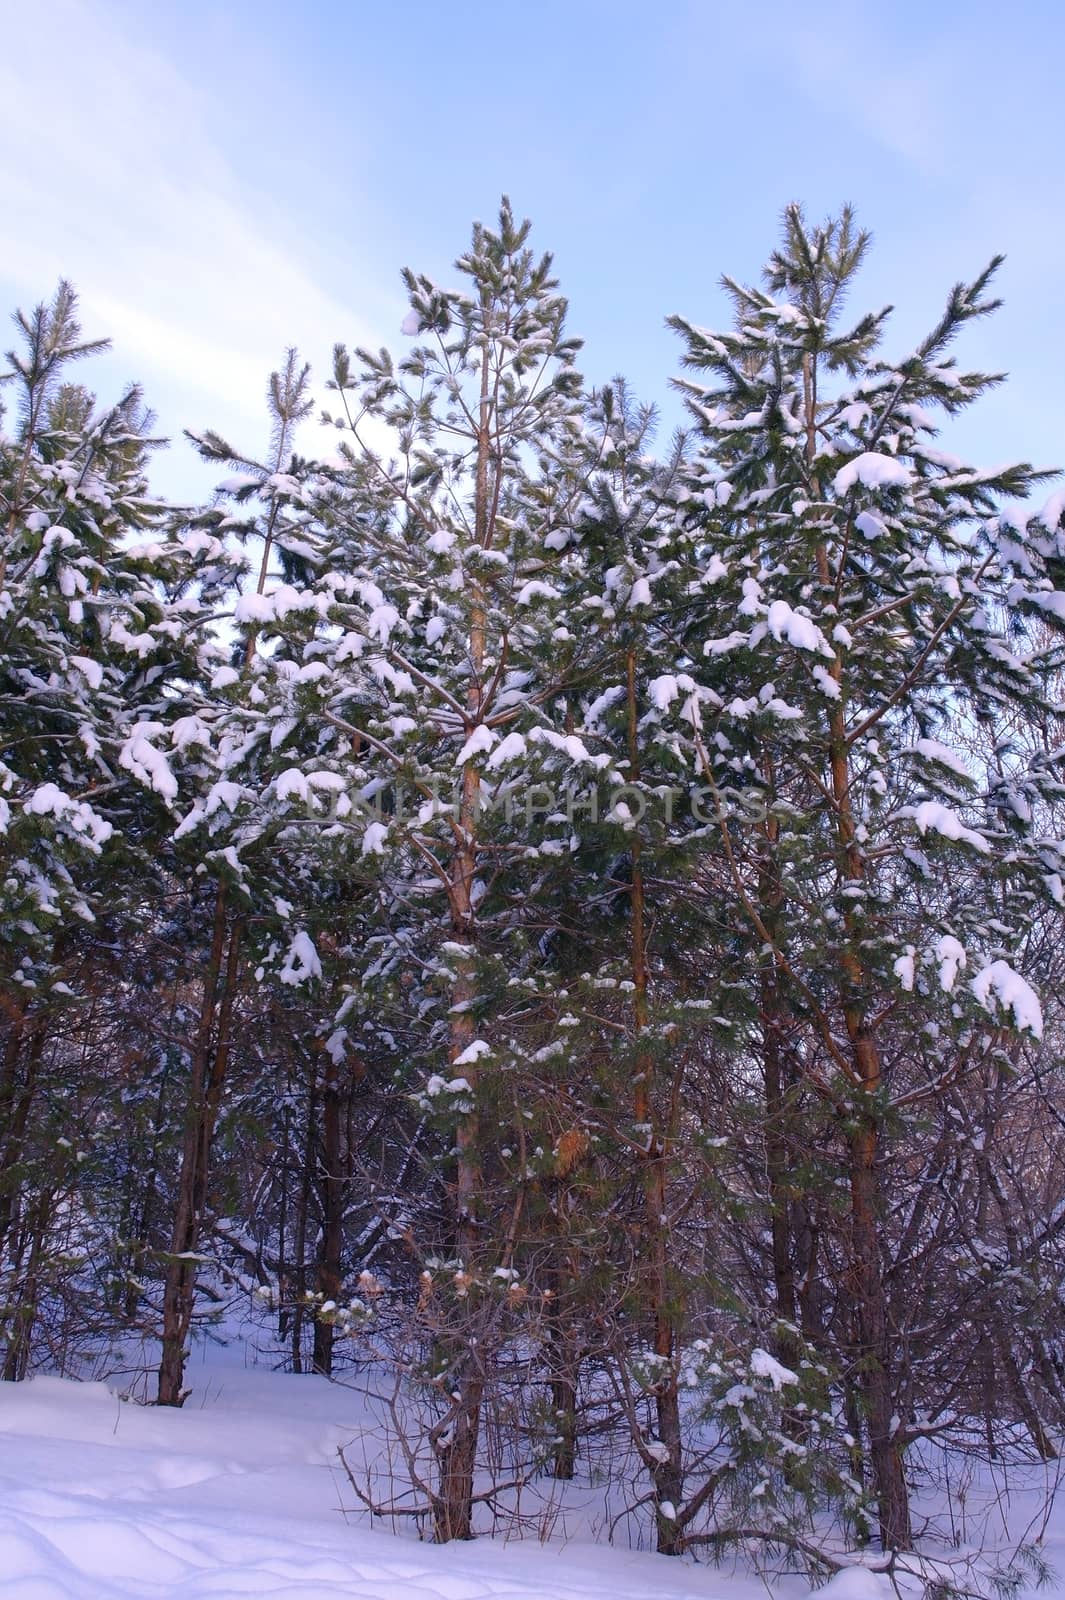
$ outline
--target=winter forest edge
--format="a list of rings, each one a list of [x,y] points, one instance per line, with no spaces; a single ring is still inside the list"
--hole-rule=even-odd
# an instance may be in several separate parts
[[[725,279],[736,315],[721,331],[672,315],[688,426],[670,439],[623,379],[586,387],[552,267],[504,199],[494,226],[475,225],[450,289],[408,270],[401,354],[335,346],[322,415],[295,350],[270,378],[261,441],[190,434],[220,481],[207,506],[162,505],[149,490],[153,420],[137,387],[104,406],[81,380],[105,342],[84,339],[72,288],[16,320],[0,416],[0,1362],[3,1378],[104,1376],[142,1400],[180,1408],[197,1331],[252,1329],[267,1364],[374,1387],[391,1447],[386,1483],[344,1463],[352,1498],[370,1514],[439,1542],[528,1529],[512,1507],[525,1484],[596,1477],[615,1486],[615,1535],[670,1555],[780,1560],[821,1579],[856,1557],[942,1594],[1015,1589],[1047,1572],[1036,1541],[960,1559],[940,1516],[942,1463],[1054,1463],[1065,1427],[1065,1094],[1059,1078],[1065,889],[1065,492],[1026,462],[984,471],[945,452],[937,431],[1003,378],[964,366],[966,324],[994,313],[997,261],[948,292],[941,320],[907,356],[890,359],[890,310],[854,311],[870,240],[848,208],[820,226],[790,206],[759,286]]]

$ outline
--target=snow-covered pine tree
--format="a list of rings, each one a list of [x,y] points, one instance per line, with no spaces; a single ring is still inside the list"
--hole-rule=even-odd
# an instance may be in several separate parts
[[[575,734],[606,764],[594,814],[578,819],[577,848],[566,868],[568,896],[584,903],[579,919],[615,884],[625,911],[608,922],[601,937],[581,939],[579,969],[567,986],[570,1010],[586,1013],[583,1030],[568,1039],[566,1096],[584,1115],[577,1127],[590,1149],[589,1130],[602,1127],[602,1074],[582,1069],[576,1045],[591,1065],[607,1054],[616,1075],[611,1094],[628,1098],[631,1120],[619,1117],[622,1174],[636,1168],[640,1200],[635,1270],[612,1357],[620,1364],[620,1391],[643,1390],[654,1414],[652,1426],[635,1407],[631,1439],[653,1483],[657,1548],[673,1555],[681,1550],[684,1452],[678,1376],[678,1331],[683,1323],[684,1295],[671,1225],[670,1185],[676,1176],[675,1145],[683,1096],[681,1030],[654,980],[668,964],[651,937],[660,912],[653,876],[680,869],[681,847],[692,823],[683,792],[691,759],[664,716],[671,699],[686,692],[670,670],[677,659],[669,625],[675,604],[676,564],[669,559],[671,492],[682,462],[683,438],[678,438],[663,464],[651,455],[656,420],[654,408],[638,404],[624,380],[618,379],[590,398],[584,427],[589,466],[578,526],[583,577],[569,599],[584,628],[600,628],[608,645],[593,683],[575,694]],[[619,1031],[606,1046],[602,1012]],[[592,1248],[611,1258],[611,1243],[600,1237]],[[601,1131],[594,1141],[600,1161],[608,1152]],[[626,1000],[618,1013],[611,993]]]
[[[692,671],[720,697],[700,736],[703,775],[715,796],[719,837],[765,999],[767,1044],[780,1016],[787,1016],[792,1066],[832,1112],[844,1148],[850,1207],[842,1297],[854,1317],[854,1336],[839,1341],[860,1388],[883,1545],[902,1549],[912,1541],[904,1453],[916,1426],[900,1378],[885,1275],[885,1157],[903,1119],[1016,1031],[1040,1032],[1039,1002],[1019,969],[1034,908],[1061,900],[1061,845],[1040,826],[1061,786],[1054,739],[1035,750],[1002,739],[996,762],[974,766],[955,745],[959,724],[1009,718],[1056,727],[1060,713],[1044,690],[1061,648],[1032,623],[1063,617],[1061,496],[1039,512],[1001,510],[1002,499],[1028,494],[1040,476],[1025,465],[986,472],[967,467],[935,446],[936,409],[953,417],[998,379],[957,369],[948,348],[965,326],[996,308],[987,290],[996,265],[952,291],[939,324],[903,361],[881,361],[875,353],[888,312],[843,321],[843,304],[869,243],[849,212],[818,228],[790,206],[762,289],[726,281],[737,307],[736,327],[716,333],[674,316],[692,377],[682,381],[702,442],[682,520],[716,571],[699,632],[688,637]]]
[[[429,1080],[436,1101],[453,1119],[454,1279],[450,1337],[439,1346],[437,1383],[453,1395],[431,1435],[439,1477],[432,1497],[437,1538],[467,1537],[471,1530],[473,1481],[485,1379],[478,1343],[494,1259],[506,1253],[485,1212],[485,1173],[499,1138],[491,1123],[503,1042],[493,1030],[493,961],[517,916],[514,884],[500,879],[528,853],[527,789],[539,765],[538,749],[561,745],[566,734],[552,726],[558,692],[575,670],[586,643],[555,622],[576,487],[571,473],[580,383],[549,256],[536,257],[528,245],[529,223],[518,223],[504,199],[496,229],[475,225],[470,250],[456,263],[469,288],[443,291],[425,277],[404,274],[412,308],[403,331],[424,338],[394,373],[390,357],[360,352],[359,415],[347,410],[350,382],[346,357],[340,351],[333,376],[357,442],[365,413],[388,425],[397,435],[397,455],[387,466],[363,450],[362,468],[388,512],[389,557],[372,568],[378,583],[384,570],[393,584],[396,633],[361,624],[364,639],[381,638],[401,675],[392,679],[394,730],[407,734],[408,750],[390,749],[386,758],[424,798],[413,826],[401,826],[397,836],[437,884],[447,910],[436,960],[446,1015],[449,1078]],[[485,813],[510,795],[518,807],[514,821],[501,827]],[[412,697],[421,707],[419,726],[407,728]]]
[[[178,734],[183,743],[202,747],[197,790],[173,835],[179,852],[186,852],[200,881],[203,923],[198,1011],[192,1029],[179,1170],[176,1175],[162,1303],[162,1342],[157,1396],[160,1404],[182,1404],[187,1341],[195,1306],[199,1243],[208,1208],[212,1146],[231,1061],[237,992],[249,952],[249,918],[253,916],[259,942],[275,949],[292,907],[293,880],[306,887],[303,865],[275,841],[276,820],[257,805],[256,762],[261,744],[272,750],[296,725],[263,716],[266,697],[258,684],[257,619],[267,608],[264,594],[271,579],[278,585],[278,564],[299,562],[286,543],[301,522],[299,460],[294,454],[295,433],[311,411],[308,368],[290,348],[283,367],[270,375],[266,395],[271,434],[265,460],[241,454],[213,431],[189,435],[205,459],[236,470],[222,487],[241,507],[236,515],[220,504],[199,519],[211,532],[252,547],[254,574],[245,594],[235,585],[223,598],[238,621],[252,624],[233,649],[232,664],[220,658],[201,690],[200,716],[186,720]],[[290,949],[299,964],[299,933]],[[229,777],[238,768],[242,782]]]
[[[448,291],[411,272],[404,275],[412,306],[403,333],[421,339],[398,365],[388,353],[335,351],[333,385],[342,408],[336,461],[287,486],[303,507],[299,572],[291,583],[270,582],[237,616],[258,631],[244,742],[232,747],[232,779],[254,768],[262,804],[295,826],[323,796],[331,800],[323,833],[348,871],[379,873],[393,968],[414,959],[429,971],[425,1024],[428,1047],[443,1039],[447,1070],[428,1073],[426,1091],[450,1128],[452,1235],[445,1243],[455,1295],[455,1330],[436,1391],[450,1397],[432,1435],[438,1479],[432,1494],[436,1535],[443,1539],[468,1536],[484,1378],[460,1327],[474,1305],[491,1234],[482,1198],[484,1161],[496,1138],[480,1108],[492,1096],[491,978],[494,956],[521,915],[501,887],[500,870],[529,857],[525,790],[543,749],[566,749],[564,730],[554,726],[558,694],[595,641],[582,640],[555,619],[578,484],[580,383],[549,258],[531,252],[528,223],[518,223],[504,200],[497,229],[475,225],[470,249],[456,264],[469,287]],[[356,959],[350,999],[331,1038],[338,1057],[359,1045],[348,1029],[365,1008],[367,973]],[[319,955],[304,929],[304,976],[316,973]],[[383,431],[395,442],[390,456],[374,449]],[[373,972],[389,968],[377,953]]]
[[[648,454],[651,418],[619,379],[590,402],[586,433],[594,465],[578,524],[585,580],[572,599],[578,615],[603,627],[612,647],[592,685],[576,696],[574,731],[591,750],[611,755],[600,813],[579,818],[579,849],[566,862],[572,906],[558,923],[588,922],[570,962],[554,975],[567,999],[568,1049],[557,1040],[568,1102],[587,1153],[567,1171],[566,1257],[584,1261],[592,1324],[612,1329],[604,1353],[637,1456],[651,1479],[657,1549],[667,1555],[738,1537],[735,1527],[781,1528],[840,1491],[835,1439],[819,1414],[821,1379],[801,1338],[789,1338],[788,1367],[772,1361],[763,1347],[774,1323],[742,1270],[743,1216],[762,1214],[761,1182],[741,1188],[718,1175],[728,1145],[742,1146],[750,1075],[749,1044],[760,1009],[730,912],[727,864],[704,789],[700,729],[721,699],[689,652],[723,568],[708,556],[702,530],[676,515],[692,498],[685,438],[677,437],[663,462]],[[723,1398],[744,1375],[757,1389],[771,1368],[779,1418],[800,1405],[810,1443],[803,1473],[794,1471],[787,1441],[759,1462]],[[590,1219],[626,1216],[633,1247],[630,1257]],[[613,1296],[622,1313],[614,1323],[603,1309]],[[640,1196],[634,1215],[627,1190]]]
[[[69,379],[71,365],[106,348],[106,341],[83,341],[74,290],[64,281],[50,303],[14,317],[20,338],[2,380],[15,401],[11,430],[0,436],[0,716],[3,754],[0,772],[0,924],[3,938],[0,984],[6,1027],[0,1110],[6,1180],[0,1192],[0,1247],[19,1214],[34,1171],[40,1173],[35,1281],[40,1286],[40,1241],[47,1233],[48,1196],[69,1191],[83,1128],[65,1127],[42,1063],[61,1071],[64,1052],[45,1046],[61,1015],[92,991],[111,957],[97,963],[93,950],[100,916],[104,947],[136,923],[145,900],[158,894],[158,844],[178,785],[159,740],[167,722],[181,714],[184,687],[198,672],[197,634],[190,624],[188,587],[198,572],[204,582],[220,548],[209,538],[182,544],[172,514],[149,496],[146,474],[152,420],[134,386],[111,408],[100,409],[87,389]],[[34,1297],[24,1294],[8,1353],[8,1376],[24,1371]]]
[[[12,959],[4,973],[5,985],[34,984],[33,961],[38,949],[50,950],[53,932],[66,919],[91,920],[91,911],[77,881],[77,864],[97,855],[112,833],[111,823],[92,805],[92,792],[114,779],[125,734],[117,690],[133,660],[155,648],[159,639],[146,630],[163,617],[158,596],[145,576],[142,562],[124,555],[121,538],[158,521],[158,509],[148,501],[143,472],[148,424],[137,389],[130,390],[112,410],[97,416],[91,395],[65,380],[67,365],[106,348],[106,341],[82,342],[73,290],[63,282],[51,304],[15,318],[24,346],[7,353],[11,370],[2,376],[16,396],[15,428],[2,439],[3,546],[1,557],[5,735],[1,824],[5,838],[4,919]]]

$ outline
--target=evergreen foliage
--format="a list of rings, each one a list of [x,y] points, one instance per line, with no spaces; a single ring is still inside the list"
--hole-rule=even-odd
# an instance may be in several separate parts
[[[438,1539],[472,1537],[482,1506],[544,1474],[567,1481],[598,1464],[632,1486],[628,1515],[662,1553],[777,1544],[811,1561],[830,1524],[897,1557],[912,1545],[921,1474],[936,1449],[1054,1456],[1063,1423],[1061,981],[1065,496],[1033,500],[1045,475],[1022,463],[985,472],[941,449],[937,432],[1002,379],[956,364],[968,325],[993,313],[996,262],[950,292],[942,318],[911,353],[888,359],[889,313],[848,310],[870,240],[849,209],[817,226],[792,205],[759,286],[726,279],[735,321],[718,332],[676,315],[690,428],[656,448],[656,416],[621,379],[587,389],[552,265],[504,199],[495,226],[475,225],[452,290],[408,270],[404,354],[335,348],[323,427],[311,428],[311,370],[292,349],[267,384],[267,449],[247,452],[208,430],[190,436],[225,475],[210,506],[172,509],[150,496],[151,419],[135,386],[106,409],[70,373],[104,344],[83,341],[71,287],[17,322],[0,444],[0,1329],[5,1377],[86,1361],[137,1332],[159,1356],[158,1401],[182,1404],[189,1337],[239,1294],[292,1368],[336,1375],[360,1360],[383,1382],[406,1473],[383,1510],[424,1519]]]

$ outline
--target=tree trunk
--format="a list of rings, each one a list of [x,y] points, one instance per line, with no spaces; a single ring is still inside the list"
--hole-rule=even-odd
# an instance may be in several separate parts
[[[850,1286],[856,1308],[859,1339],[858,1356],[863,1385],[881,1535],[885,1549],[907,1549],[912,1546],[907,1485],[902,1465],[899,1423],[894,1414],[888,1303],[880,1255],[881,1203],[879,1169],[881,1127],[878,1103],[882,1085],[879,1051],[866,1021],[863,971],[857,951],[858,933],[851,910],[845,911],[844,922],[848,940],[841,962],[845,983],[843,1011],[857,1079],[856,1092],[864,1103],[849,1148],[851,1210],[850,1229]],[[833,736],[833,781],[847,878],[853,883],[862,880],[863,870],[854,833],[846,758],[839,756],[843,738]]]
[[[210,1149],[228,1062],[231,1021],[240,951],[241,924],[237,921],[230,930],[224,977],[222,972],[228,921],[224,887],[217,891],[211,949],[203,989],[199,1022],[194,1046],[182,1154],[163,1301],[162,1353],[159,1371],[157,1403],[180,1407],[185,1397],[183,1383],[187,1339],[194,1307],[197,1267],[196,1256],[207,1193]]]
[[[680,1555],[682,1542],[676,1519],[684,1486],[681,1416],[675,1359],[676,1329],[671,1297],[666,1181],[666,1142],[657,1126],[653,1091],[654,1063],[649,1052],[639,1052],[635,1063],[633,1108],[635,1124],[647,1135],[642,1174],[644,1197],[643,1241],[648,1265],[644,1293],[657,1369],[653,1391],[657,1433],[663,1456],[651,1468],[656,1514],[656,1541],[659,1554]],[[638,1040],[648,1024],[648,980],[644,886],[640,836],[634,832],[631,849],[631,951],[634,992],[634,1028]],[[635,649],[630,647],[626,657],[629,761],[628,782],[640,782]]]
[[[299,1374],[303,1371],[302,1337],[306,1311],[307,1283],[307,1239],[313,1186],[315,1157],[318,1135],[318,1083],[316,1070],[313,1061],[309,1067],[306,1135],[298,1204],[294,1245],[294,1289],[291,1331],[291,1351],[293,1372]]]
[[[773,962],[763,968],[760,980],[760,1009],[765,1107],[765,1155],[769,1197],[773,1276],[778,1324],[776,1339],[778,1358],[786,1366],[796,1371],[800,1353],[793,1330],[798,1324],[798,1302],[794,1258],[790,1174],[792,1150],[787,1074],[783,1044],[785,1011],[778,972]],[[775,852],[779,839],[779,821],[771,814],[764,824],[767,849],[766,863],[760,875],[759,893],[764,923],[775,941],[779,931],[783,898]],[[789,1412],[789,1433],[797,1439],[803,1434],[797,1418]],[[767,794],[773,794],[773,764],[766,763]]]
[[[787,1098],[786,1066],[781,1041],[783,1020],[780,994],[775,972],[764,971],[761,982],[761,1009],[766,1120],[765,1125],[765,1154],[769,1196],[773,1277],[777,1319],[774,1340],[778,1360],[788,1369],[799,1373],[802,1359],[802,1342],[798,1332],[799,1307],[794,1258],[793,1208],[789,1175],[794,1144],[789,1126],[791,1111]],[[810,1431],[804,1409],[788,1405],[783,1412],[782,1425],[789,1440],[803,1447]],[[785,1457],[784,1474],[791,1483],[803,1458],[790,1454]]]
[[[438,1467],[438,1487],[432,1498],[434,1537],[440,1543],[473,1538],[472,1518],[474,1485],[484,1382],[472,1356],[465,1355],[464,1369],[456,1387],[459,1396],[449,1416],[447,1430],[434,1445]]]
[[[550,1388],[554,1437],[552,1475],[558,1481],[568,1481],[574,1478],[579,1430],[577,1400],[581,1356],[571,1313],[566,1307],[570,1296],[564,1292],[574,1284],[574,1273],[567,1265],[554,1272],[554,1294],[547,1313],[547,1339],[550,1368]]]
[[[859,1341],[859,1353],[873,1474],[876,1487],[881,1541],[886,1550],[908,1550],[912,1542],[909,1516],[908,1491],[898,1440],[898,1423],[894,1416],[887,1303],[879,1256],[879,1193],[876,1166],[879,1144],[877,1123],[866,1117],[851,1140],[851,1247],[852,1291],[856,1305]]]
[[[160,1073],[159,1090],[153,1115],[151,1151],[148,1170],[144,1177],[138,1219],[133,1228],[126,1256],[127,1281],[123,1300],[123,1319],[128,1326],[133,1326],[137,1318],[142,1290],[137,1278],[142,1268],[142,1259],[148,1247],[158,1195],[158,1179],[161,1143],[165,1118],[166,1097],[170,1074],[168,1065],[165,1061]]]
[[[885,1549],[909,1549],[912,1543],[907,1482],[902,1464],[899,1423],[894,1414],[888,1303],[880,1256],[881,1202],[879,1168],[882,1123],[879,1102],[883,1084],[879,1047],[869,1023],[870,999],[860,953],[863,933],[852,896],[845,897],[843,913],[844,945],[840,955],[842,1009],[853,1062],[853,1086],[860,1108],[850,1144],[850,1285],[857,1312],[859,1351],[881,1537]],[[848,888],[865,882],[865,866],[854,816],[841,656],[836,654],[828,671],[841,690],[829,715],[828,764],[840,874]],[[810,354],[804,356],[806,459],[811,468],[816,456],[817,371]],[[816,550],[817,577],[823,589],[831,591],[833,583],[828,551],[822,543]],[[821,493],[816,476],[810,475],[814,499]]]
[[[287,1230],[289,1197],[288,1190],[290,1158],[290,1131],[291,1109],[288,1095],[286,1096],[282,1121],[282,1140],[280,1156],[280,1191],[278,1211],[278,1262],[277,1266],[278,1298],[278,1337],[282,1342],[286,1339],[289,1327],[289,1311],[286,1300],[287,1287],[289,1279],[287,1256],[288,1239]],[[289,1095],[291,1091],[291,1076],[289,1082]]]
[[[36,1093],[45,1040],[45,1017],[39,1016],[29,1022],[25,1006],[13,1022],[7,1043],[0,1094],[0,1134],[4,1138],[0,1158],[0,1253],[19,1213],[21,1196],[16,1172],[24,1154],[26,1130]],[[19,1060],[24,1052],[27,1058],[23,1079],[19,1083]],[[29,1050],[23,1051],[28,1036]]]
[[[331,1064],[322,1096],[322,1134],[320,1152],[320,1199],[322,1218],[318,1273],[318,1290],[324,1301],[337,1301],[340,1295],[342,1272],[343,1224],[346,1175],[343,1166],[341,1128],[341,1092],[336,1080],[337,1068]],[[334,1332],[332,1323],[319,1317],[315,1322],[313,1361],[313,1371],[325,1375],[332,1375]]]
[[[472,1538],[472,1496],[484,1385],[482,1362],[469,1325],[449,1334],[449,1390],[454,1398],[447,1428],[433,1439],[439,1482],[434,1499],[434,1535],[438,1542]],[[478,1227],[481,1195],[480,1126],[476,1109],[461,1114],[456,1134],[455,1191],[455,1251],[464,1271],[473,1280],[480,1251]],[[469,827],[473,824],[476,786],[467,776],[475,770],[467,766],[463,784],[462,828],[470,846],[455,855],[451,895],[454,942],[466,945],[472,958],[472,886],[476,859]],[[463,966],[453,987],[449,1058],[454,1064],[474,1039],[474,1021],[469,1009],[476,992],[469,963]],[[459,1070],[476,1093],[477,1066],[465,1063]]]
[[[434,1501],[434,1532],[438,1542],[472,1537],[472,1494],[484,1388],[483,1353],[475,1351],[467,1334],[457,1333],[451,1341],[466,1348],[454,1350],[449,1382],[455,1398],[449,1427],[434,1441],[439,1486]],[[457,844],[451,856],[448,896],[453,943],[467,948],[468,956],[460,959],[449,1018],[449,1060],[454,1064],[475,1038],[475,1023],[471,1008],[477,994],[472,966],[475,941],[473,892],[478,860],[477,833],[480,803],[480,773],[472,761],[465,762],[462,772]],[[481,1204],[480,1123],[476,1107],[460,1116],[456,1131],[455,1196],[455,1249],[465,1271],[473,1278],[479,1253],[478,1221]],[[474,516],[475,541],[482,550],[490,547],[495,532],[490,496],[492,400],[487,331],[481,362]],[[466,737],[481,722],[484,706],[483,676],[487,644],[487,607],[482,587],[474,577],[469,622],[470,679],[466,705]],[[478,1071],[476,1063],[464,1063],[460,1070],[476,1098]]]
[[[33,1211],[29,1257],[25,1273],[18,1287],[18,1302],[15,1310],[1,1374],[3,1381],[16,1382],[24,1378],[28,1369],[40,1287],[40,1269],[51,1212],[52,1195],[42,1192]]]
[[[763,1035],[763,1067],[766,1107],[765,1152],[770,1204],[773,1274],[777,1319],[790,1327],[797,1325],[797,1300],[790,1225],[790,1199],[787,1178],[789,1170],[789,1152],[784,1130],[785,1117],[783,1067],[781,1057],[776,986],[771,977],[763,977],[761,1003]],[[786,1366],[795,1356],[794,1341],[783,1330],[778,1333],[779,1356]]]

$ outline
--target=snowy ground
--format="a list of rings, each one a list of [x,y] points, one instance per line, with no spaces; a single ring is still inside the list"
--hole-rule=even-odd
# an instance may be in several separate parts
[[[319,1379],[225,1365],[204,1365],[192,1369],[193,1393],[179,1412],[124,1403],[108,1385],[39,1377],[20,1385],[0,1385],[0,1596],[7,1600],[245,1600],[248,1595],[297,1600],[558,1600],[644,1600],[652,1590],[667,1600],[694,1600],[727,1593],[729,1600],[753,1600],[766,1592],[758,1580],[665,1563],[654,1556],[582,1545],[488,1542],[439,1548],[366,1525],[337,1461],[337,1445],[350,1443],[366,1420],[359,1394]],[[788,1589],[798,1600],[806,1586],[796,1579]]]
[[[368,1418],[360,1393],[319,1379],[250,1368],[215,1356],[189,1370],[193,1391],[181,1412],[146,1408],[119,1398],[114,1386],[41,1377],[20,1385],[0,1385],[0,1598],[7,1600],[244,1600],[249,1595],[298,1600],[608,1600],[764,1600],[767,1590],[782,1600],[803,1600],[808,1586],[796,1576],[765,1583],[753,1574],[680,1562],[590,1543],[596,1531],[594,1495],[551,1518],[549,1543],[488,1541],[438,1548],[366,1523],[337,1460],[337,1446],[352,1444],[357,1458]],[[891,1600],[887,1578],[856,1569],[832,1581],[832,1600]],[[1061,1572],[1065,1539],[1051,1540],[1051,1557]]]

